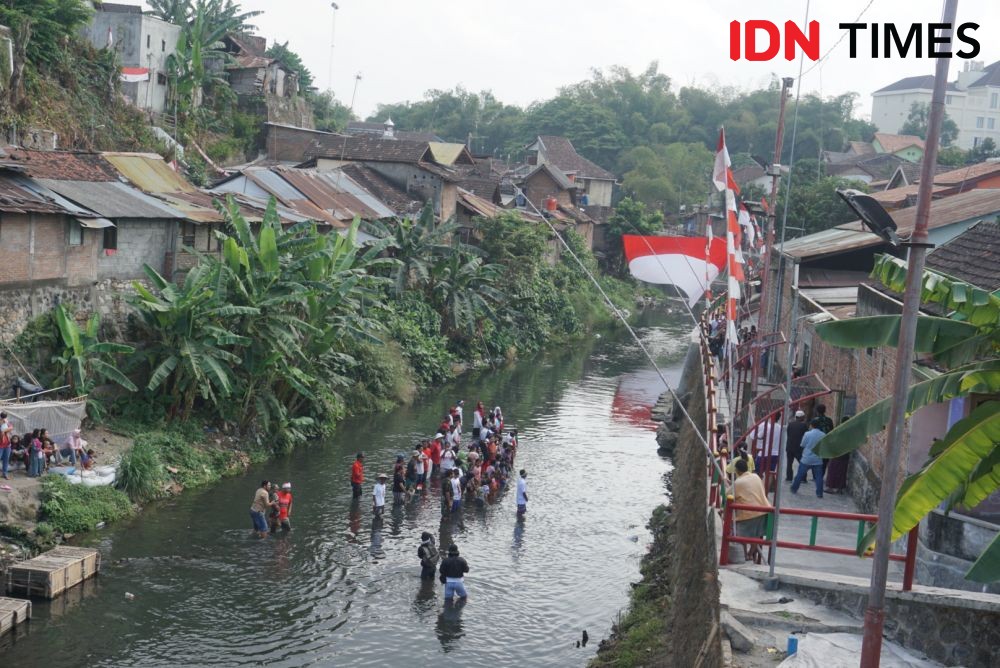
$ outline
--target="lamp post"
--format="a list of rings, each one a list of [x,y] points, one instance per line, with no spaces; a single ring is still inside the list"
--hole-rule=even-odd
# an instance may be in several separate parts
[[[331,38],[329,59],[328,66],[328,90],[333,91],[333,67],[335,38],[336,18],[336,14],[339,9],[339,5],[335,2],[331,2],[330,5],[332,10],[331,27]]]
[[[357,91],[359,83],[362,79],[362,75],[359,71],[355,76],[355,81],[353,89],[351,101],[349,110],[352,114],[355,101]]]
[[[865,614],[861,662],[861,668],[878,668],[880,660],[885,613],[884,608],[893,513],[897,495],[897,481],[908,395],[925,256],[928,246],[928,228],[934,170],[937,157],[940,132],[945,110],[945,95],[950,59],[937,60],[928,124],[925,153],[923,158],[914,230],[909,241],[908,265],[896,358],[896,369],[891,410],[887,432],[887,449],[882,476],[878,508],[878,523],[868,604]],[[942,51],[950,53],[958,0],[945,0],[942,22],[943,28],[939,34]]]

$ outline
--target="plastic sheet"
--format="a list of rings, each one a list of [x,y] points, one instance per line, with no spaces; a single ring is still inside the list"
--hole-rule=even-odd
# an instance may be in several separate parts
[[[787,658],[779,664],[779,668],[852,668],[858,665],[862,643],[862,635],[843,633],[824,634],[810,633],[799,638],[797,653]],[[940,668],[943,664],[929,660],[884,639],[883,643],[880,664],[881,668]]]

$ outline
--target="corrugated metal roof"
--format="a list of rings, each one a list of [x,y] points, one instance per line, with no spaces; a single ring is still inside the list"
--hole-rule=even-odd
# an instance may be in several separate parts
[[[104,156],[121,174],[139,188],[149,193],[192,192],[196,190],[194,186],[187,181],[167,164],[161,156],[155,154],[135,153],[105,152]]]
[[[161,219],[183,218],[182,214],[150,196],[119,182],[100,182],[68,181],[49,179],[37,179],[39,183],[79,205],[87,208],[102,216],[114,218]]]
[[[354,196],[372,211],[377,218],[389,218],[395,215],[391,208],[341,170],[340,169],[322,173],[316,172],[323,178],[332,182],[337,187]]]
[[[779,248],[791,257],[806,258],[826,256],[877,245],[884,243],[877,235],[871,233],[832,228],[787,242]]]
[[[324,211],[330,211],[337,221],[351,221],[355,216],[370,220],[385,217],[352,194],[346,191],[336,183],[336,178],[330,179],[326,174],[311,171],[288,169],[279,169],[278,173],[306,197],[312,203]],[[347,179],[341,175],[342,180]]]
[[[55,201],[34,189],[25,187],[26,178],[9,174],[1,174],[0,179],[0,211],[7,213],[25,213],[60,214],[65,213],[64,209]]]
[[[848,287],[816,288],[802,290],[803,294],[819,304],[824,305],[840,305],[855,304],[857,301],[858,287],[856,285]]]

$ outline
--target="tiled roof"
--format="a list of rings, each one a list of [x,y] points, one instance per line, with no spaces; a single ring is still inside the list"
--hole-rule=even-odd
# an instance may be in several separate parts
[[[575,173],[578,177],[607,180],[616,180],[615,175],[578,154],[568,138],[557,136],[538,136],[537,140],[540,144],[546,159],[564,172],[569,173]]]
[[[378,122],[350,121],[345,128],[346,134],[358,134],[382,136],[384,132],[384,123]],[[430,132],[399,130],[397,127],[394,132],[394,136],[398,139],[413,141],[437,142],[442,140],[435,133]]]
[[[881,145],[885,152],[894,153],[915,145],[922,150],[926,147],[924,140],[917,136],[911,135],[903,135],[884,133],[875,133],[874,138]]]
[[[354,181],[394,211],[397,215],[405,217],[418,213],[424,205],[421,201],[398,188],[379,174],[370,168],[357,163],[342,166],[339,170],[346,174]]]
[[[926,268],[943,273],[991,292],[1000,290],[1000,224],[996,220],[979,222],[961,234],[929,253],[926,259]]]
[[[0,167],[16,170],[34,178],[87,181],[114,181],[118,179],[117,171],[98,153],[61,151],[41,151],[9,147],[4,149],[7,156],[0,158]]]
[[[839,175],[851,172],[861,171],[868,174],[877,180],[890,178],[898,166],[905,161],[901,158],[891,153],[884,153],[871,155],[853,156],[853,160],[827,164],[826,171],[829,175]]]
[[[733,177],[737,184],[745,184],[766,175],[765,169],[758,164],[754,163],[733,169]]]
[[[875,153],[874,149],[870,142],[856,141],[849,141],[848,144],[849,149],[848,152],[860,155],[865,155]]]
[[[1000,60],[984,68],[984,75],[982,76],[973,83],[969,85],[969,88],[992,86],[1000,87]]]
[[[935,185],[950,185],[969,186],[980,180],[993,176],[1000,175],[1000,162],[982,162],[937,174],[934,179]]]
[[[310,147],[306,149],[306,158],[323,158],[340,160],[386,162],[416,163],[431,158],[428,142],[420,142],[363,135],[332,135],[328,137],[321,137],[311,143]]]
[[[918,89],[925,89],[929,91],[933,89],[934,79],[934,75],[922,75],[903,78],[887,86],[875,91],[875,94],[894,91]]]

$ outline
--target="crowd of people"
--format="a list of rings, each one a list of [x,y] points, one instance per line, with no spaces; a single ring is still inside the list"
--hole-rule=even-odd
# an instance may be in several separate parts
[[[464,401],[460,400],[446,410],[432,437],[420,441],[408,456],[404,453],[397,454],[391,473],[379,472],[371,489],[372,524],[381,523],[389,498],[393,506],[402,506],[414,499],[426,495],[435,485],[440,490],[442,518],[461,518],[464,506],[473,505],[482,508],[498,502],[504,490],[511,486],[518,445],[518,431],[506,428],[502,411],[499,405],[488,411],[480,400],[473,409],[471,433],[467,444],[463,443]],[[417,554],[421,567],[421,578],[432,581],[436,572],[445,589],[445,600],[465,599],[464,575],[470,568],[454,543],[448,546],[443,561],[431,533],[423,532]],[[290,518],[292,506],[291,483],[285,482],[279,490],[273,489],[270,481],[264,480],[255,492],[250,510],[254,533],[261,538],[279,531],[291,531]],[[353,504],[360,504],[365,494],[365,452],[357,452],[351,467],[350,480]],[[520,523],[528,510],[527,471],[520,469],[513,484],[516,489],[516,517]]]
[[[0,474],[6,481],[20,466],[28,477],[39,477],[48,472],[51,466],[77,466],[87,470],[92,469],[96,462],[95,452],[82,437],[80,429],[75,429],[62,445],[57,445],[50,436],[47,428],[38,428],[21,435],[14,433],[14,428],[6,412],[0,412]]]

